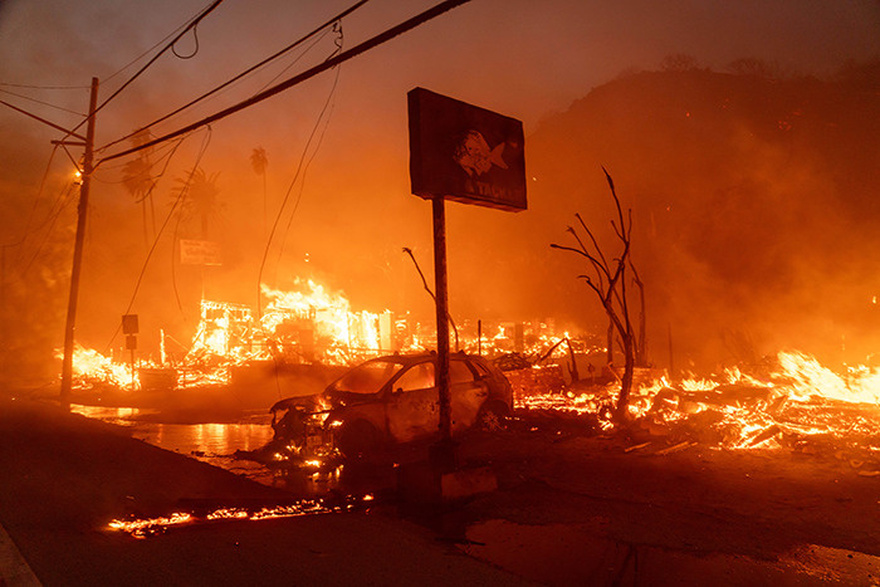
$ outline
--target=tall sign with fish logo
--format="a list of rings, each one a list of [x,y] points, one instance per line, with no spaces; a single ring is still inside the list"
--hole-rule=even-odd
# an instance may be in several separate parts
[[[521,121],[420,88],[415,88],[408,93],[411,186],[413,193],[425,199],[441,198],[513,211],[527,210],[523,129]]]
[[[445,473],[454,470],[457,462],[455,444],[452,440],[452,411],[449,374],[449,324],[446,250],[445,203],[447,199],[505,210],[518,211],[527,209],[524,154],[524,137],[521,121],[416,87],[408,93],[411,186],[414,194],[432,202],[437,333],[436,378],[438,397],[440,442],[431,447],[431,460],[435,468]]]

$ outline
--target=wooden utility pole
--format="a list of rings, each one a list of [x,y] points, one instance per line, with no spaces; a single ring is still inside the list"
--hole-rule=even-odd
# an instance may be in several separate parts
[[[72,366],[76,315],[83,248],[91,177],[93,169],[93,151],[95,127],[95,113],[97,105],[97,96],[99,83],[98,78],[92,78],[89,110],[88,114],[79,203],[71,277],[69,298],[64,341],[64,353],[62,367],[62,376],[60,398],[62,405],[69,408],[72,383]]]

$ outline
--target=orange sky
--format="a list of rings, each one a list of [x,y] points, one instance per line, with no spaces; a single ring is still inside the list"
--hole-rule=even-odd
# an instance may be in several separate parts
[[[156,192],[157,226],[169,209],[176,180],[197,163],[209,174],[216,174],[224,205],[212,221],[213,236],[235,234],[237,244],[226,251],[227,267],[212,278],[217,295],[251,303],[257,289],[257,267],[266,242],[266,225],[287,200],[263,279],[280,287],[305,270],[347,293],[356,309],[404,308],[430,315],[430,303],[400,247],[411,246],[427,272],[431,265],[429,205],[408,193],[406,91],[419,85],[523,120],[527,136],[551,113],[565,111],[573,101],[628,69],[655,69],[667,54],[691,54],[701,65],[718,69],[740,57],[759,57],[785,73],[829,73],[848,60],[880,56],[880,5],[876,1],[820,2],[678,0],[660,3],[649,0],[593,1],[475,0],[342,66],[339,72],[329,72],[213,126],[203,156],[198,157],[208,133],[196,132],[177,150]],[[0,7],[0,97],[68,127],[87,106],[89,79],[101,78],[101,98],[108,96],[145,61],[126,67],[208,4],[204,1],[160,0],[140,3],[100,0],[72,8],[63,0],[4,0]],[[348,1],[227,0],[198,26],[198,50],[190,60],[167,55],[101,112],[96,143],[104,145],[203,93],[282,47],[349,5]],[[143,233],[141,210],[119,186],[122,160],[100,167],[96,176],[86,257],[83,309],[85,315],[107,314],[113,327],[126,306],[155,228]],[[501,251],[516,250],[516,243],[499,239],[496,251],[470,250],[468,231],[486,230],[508,235],[528,228],[528,212],[514,215],[452,204],[450,208],[450,283],[453,305],[474,313],[516,313],[517,293],[500,306],[479,296],[480,281],[465,266],[505,280]],[[0,110],[0,132],[6,140],[0,183],[37,189],[57,133],[6,108]],[[331,33],[298,62],[290,59],[261,75],[244,81],[189,112],[154,129],[160,135],[220,109],[324,59],[334,49]],[[343,22],[345,49],[437,3],[433,1],[373,0]],[[267,196],[248,159],[257,146],[268,152]],[[169,263],[165,252],[146,273],[148,283],[166,282]],[[0,227],[4,244],[20,238],[23,222],[5,221]],[[51,177],[58,181],[73,169],[60,153],[53,161]],[[184,56],[195,51],[195,38],[188,34],[176,48]],[[143,294],[169,307],[169,289]],[[78,86],[73,90],[42,90],[28,86]],[[147,311],[147,302],[141,300],[134,311]],[[24,203],[33,197],[15,188]],[[295,173],[307,161],[305,176]],[[67,111],[32,101],[46,101]],[[327,102],[326,118],[318,117]]]

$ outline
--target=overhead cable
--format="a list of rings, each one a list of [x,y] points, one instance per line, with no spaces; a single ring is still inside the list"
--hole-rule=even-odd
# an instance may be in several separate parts
[[[202,13],[200,12],[193,17],[182,24],[172,31],[167,35],[145,51],[120,68],[114,73],[103,80],[105,84],[151,53],[160,46],[164,44],[170,39],[176,36],[181,31],[183,31],[188,28],[193,19],[199,16]],[[162,50],[168,50],[167,46]]]
[[[388,41],[456,7],[466,3],[471,0],[447,0],[422,13],[366,41],[323,62],[304,72],[294,76],[250,98],[196,122],[141,145],[101,158],[96,165],[151,147],[222,119],[265,100],[367,51]]]
[[[88,89],[91,87],[87,85],[75,86],[48,86],[25,84],[21,84],[0,82],[0,86],[5,87],[21,88],[26,89],[49,90],[77,90]]]
[[[157,60],[160,56],[173,47],[175,43],[187,33],[191,29],[198,25],[198,23],[214,10],[224,0],[213,0],[215,1],[194,19],[160,51],[114,92],[99,105],[91,115],[94,116],[136,79]],[[88,121],[88,117],[73,128],[71,132],[75,131]]]
[[[75,114],[79,116],[85,116],[84,113],[72,110],[47,102],[33,98],[7,90],[0,88],[0,92],[11,95],[16,97],[59,110],[70,113]]]
[[[234,83],[249,74],[292,50],[328,27],[333,25],[365,4],[368,0],[360,0],[353,5],[322,24],[306,35],[240,73],[234,77],[204,94],[184,105],[125,136],[111,142],[97,149],[98,153],[129,138],[137,133],[150,128],[178,114]]]
[[[329,120],[329,116],[325,117],[333,102],[339,79],[339,68],[326,100],[317,118],[300,157],[294,176],[289,185],[274,221],[265,246],[258,273],[257,286],[257,318],[262,320],[262,307],[260,294],[263,275],[269,254],[276,232],[296,183],[300,179],[300,189],[287,225],[278,255],[280,260],[287,234],[300,203],[304,187],[306,171],[317,153],[323,140]],[[312,144],[323,120],[325,124],[311,157],[307,159]]]

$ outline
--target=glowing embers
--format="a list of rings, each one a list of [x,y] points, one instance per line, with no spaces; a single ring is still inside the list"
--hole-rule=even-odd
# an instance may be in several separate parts
[[[72,359],[72,368],[74,380],[77,388],[91,388],[103,385],[107,385],[122,389],[132,389],[132,366],[117,362],[93,349],[84,348],[77,343],[74,347]],[[62,358],[62,351],[57,351],[56,358]],[[135,386],[139,385],[136,373],[134,379]]]
[[[174,527],[230,521],[255,521],[311,515],[328,514],[367,510],[366,504],[374,500],[372,493],[360,496],[347,496],[343,502],[330,504],[318,499],[304,499],[293,503],[252,509],[246,508],[217,508],[204,515],[200,515],[190,512],[176,512],[166,517],[142,519],[113,520],[106,527],[111,530],[124,532],[136,538],[141,539],[159,535]]]
[[[750,375],[736,368],[701,379],[693,378],[672,383],[661,377],[643,379],[631,392],[628,408],[631,433],[650,440],[651,448],[674,447],[699,445],[730,450],[784,449],[796,453],[822,455],[845,461],[862,475],[880,474],[880,404],[880,377],[877,370],[864,367],[850,368],[841,376],[807,355],[788,352],[779,354],[773,366],[764,365],[761,376]],[[616,428],[611,416],[619,391],[619,382],[571,386],[561,393],[549,393],[540,386],[517,396],[516,407],[526,414],[531,411],[562,414],[581,418],[582,423],[604,431]]]
[[[353,312],[349,302],[342,294],[329,292],[321,285],[311,280],[296,280],[296,290],[290,291],[275,290],[263,284],[260,289],[268,302],[263,312],[261,328],[278,353],[284,358],[298,362],[320,362],[330,364],[346,364],[397,349],[394,338],[395,325],[390,310],[379,314],[367,311]]]
[[[136,538],[142,538],[163,532],[170,527],[191,523],[195,520],[192,515],[187,513],[176,512],[167,517],[162,517],[147,519],[113,520],[108,524],[108,528],[114,530],[122,531],[132,535]]]

